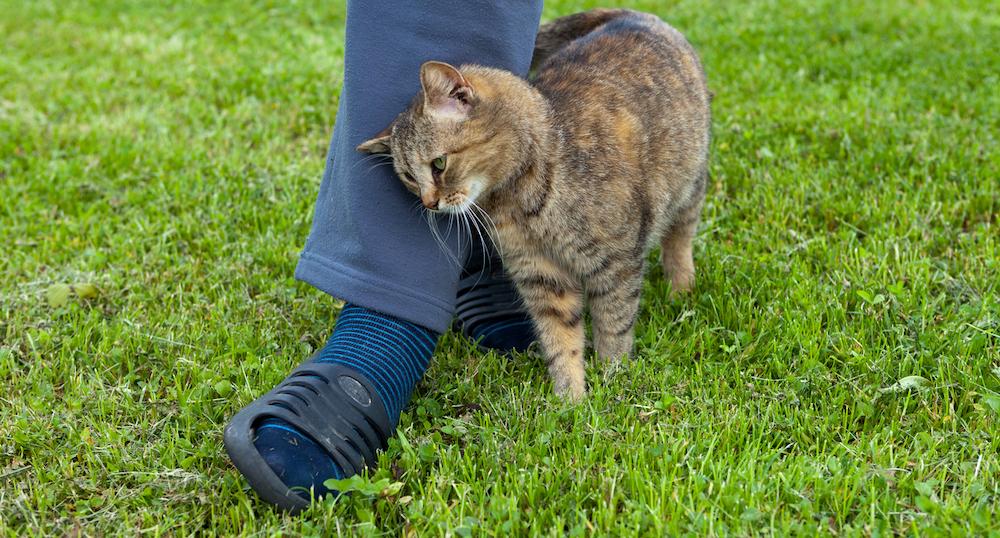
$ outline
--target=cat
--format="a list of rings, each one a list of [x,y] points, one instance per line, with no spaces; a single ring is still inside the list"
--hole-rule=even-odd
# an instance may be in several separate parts
[[[483,210],[489,215],[504,264],[534,322],[556,394],[576,401],[586,394],[583,313],[585,300],[591,317],[594,351],[611,366],[631,354],[647,253],[659,242],[663,266],[674,293],[690,290],[696,279],[691,250],[707,187],[711,96],[698,56],[682,34],[654,15],[628,10],[597,9],[557,19],[539,29],[529,81],[503,70],[474,65],[452,66],[438,61],[425,62],[420,69],[421,88],[409,108],[401,113],[387,129],[357,147],[360,152],[390,154],[399,179],[431,211],[456,213]]]

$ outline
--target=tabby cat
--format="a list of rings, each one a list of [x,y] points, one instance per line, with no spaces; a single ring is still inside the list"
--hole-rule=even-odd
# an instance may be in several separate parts
[[[708,178],[710,95],[696,51],[677,30],[652,15],[633,11],[600,9],[563,17],[539,28],[530,82],[506,71],[473,65],[456,68],[441,62],[427,62],[420,68],[421,92],[384,132],[358,146],[360,152],[391,154],[400,179],[431,211],[461,213],[482,208],[492,218],[503,261],[535,323],[556,393],[572,399],[582,398],[585,392],[583,301],[589,306],[595,352],[603,360],[613,364],[631,353],[647,252],[658,242],[662,249],[662,264],[675,292],[690,290],[695,279],[691,242],[698,224]]]

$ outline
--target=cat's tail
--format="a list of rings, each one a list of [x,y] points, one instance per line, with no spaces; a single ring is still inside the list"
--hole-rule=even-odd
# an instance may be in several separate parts
[[[609,9],[599,8],[558,18],[540,26],[537,36],[530,70],[535,71],[540,66],[554,53],[570,42],[589,33],[598,27],[616,18],[635,13],[625,9]]]

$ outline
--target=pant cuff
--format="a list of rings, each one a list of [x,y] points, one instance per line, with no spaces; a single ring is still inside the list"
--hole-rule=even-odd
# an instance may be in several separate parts
[[[332,296],[354,304],[403,319],[439,333],[444,333],[449,329],[454,313],[454,297],[446,301],[396,283],[383,280],[370,274],[353,269],[307,251],[302,253],[295,271],[295,278],[307,283]]]

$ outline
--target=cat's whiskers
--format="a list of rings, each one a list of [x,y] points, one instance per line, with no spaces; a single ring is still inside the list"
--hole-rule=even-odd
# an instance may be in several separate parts
[[[475,215],[467,211],[462,211],[461,214],[466,222],[467,226],[470,230],[469,234],[470,250],[473,248],[473,239],[472,230],[474,229],[479,238],[483,248],[480,249],[482,257],[482,265],[485,266],[487,261],[486,246],[478,220],[476,220]]]
[[[466,206],[464,211],[460,213],[469,221],[470,227],[475,229],[476,233],[479,237],[482,246],[483,258],[483,263],[485,266],[486,260],[486,249],[488,248],[482,229],[482,223],[476,214],[468,209],[472,206]],[[471,232],[470,234],[470,243],[471,241]]]
[[[452,215],[449,213],[447,213],[448,217],[448,227],[445,233],[445,237],[449,237],[451,233],[452,227],[454,223],[454,219]]]
[[[382,166],[384,166],[388,165],[390,168],[393,175],[395,175],[395,170],[396,169],[392,168],[391,163],[376,163],[364,171],[364,174],[367,174],[376,169]]]
[[[450,212],[447,212],[449,216],[449,220],[455,222],[455,227],[457,239],[456,249],[459,254],[463,251],[464,239],[463,235],[468,235],[468,229],[460,216],[456,217],[456,215]],[[459,266],[463,265],[463,261],[458,261],[457,254],[455,254],[455,258]],[[465,234],[462,233],[464,229]]]
[[[459,213],[468,221],[471,228],[474,228],[481,244],[482,266],[486,267],[488,263],[491,263],[491,257],[486,253],[491,243],[495,251],[499,252],[493,239],[490,235],[487,227],[483,220],[473,208],[474,202],[468,200],[460,209]],[[470,249],[472,239],[470,231]],[[487,242],[487,237],[489,237],[489,245]]]
[[[383,154],[369,154],[356,161],[349,167],[348,172],[350,173],[354,173],[359,165],[374,163],[365,170],[362,174],[367,174],[376,169],[382,166],[388,166],[393,169],[393,175],[395,175],[392,159]]]
[[[363,160],[368,159],[376,159],[387,160],[387,161],[392,159],[392,157],[386,154],[363,154]]]
[[[489,238],[492,245],[496,253],[502,257],[502,251],[498,242],[499,233],[495,223],[491,216],[480,206],[474,201],[470,201],[470,208],[479,214],[484,225],[486,225],[486,234]]]
[[[385,155],[381,154],[370,154],[364,156],[353,163],[349,169],[352,173],[358,165],[370,163],[374,161],[378,165],[387,164],[391,166],[393,161]]]
[[[458,237],[458,242],[457,247],[459,252],[463,252],[465,239],[463,237],[463,230],[468,237],[470,248],[472,237],[469,228],[463,216],[459,213],[448,212],[449,216],[456,221],[456,229]]]
[[[445,240],[441,236],[440,232],[437,225],[437,220],[432,212],[424,210],[424,214],[426,218],[432,235],[442,251],[447,255],[450,260],[454,262],[457,266],[461,267],[461,263],[456,256],[448,246]]]
[[[489,263],[489,269],[492,270],[491,257],[487,253],[488,246],[486,243],[481,226],[481,222],[474,212],[468,211],[465,213],[475,222],[475,226],[480,238],[482,244],[481,253],[481,266],[486,268]],[[476,286],[484,276],[486,272],[482,271],[477,279]]]

